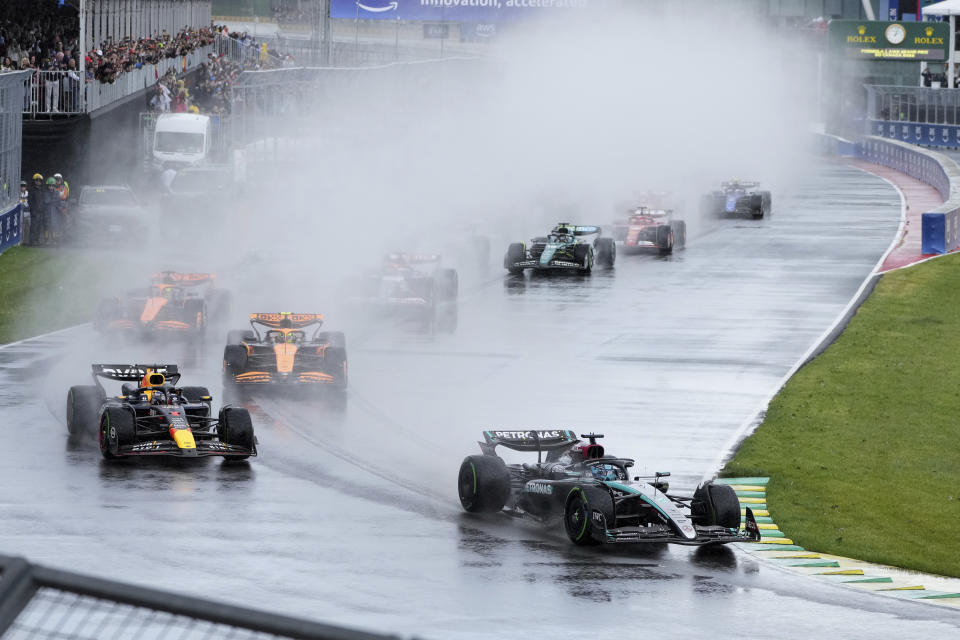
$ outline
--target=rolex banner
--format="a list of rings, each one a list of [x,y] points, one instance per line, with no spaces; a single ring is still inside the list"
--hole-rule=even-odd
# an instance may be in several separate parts
[[[831,20],[829,24],[829,46],[832,54],[848,58],[882,60],[921,61],[946,61],[949,44],[949,24],[944,22],[895,22],[875,21]]]

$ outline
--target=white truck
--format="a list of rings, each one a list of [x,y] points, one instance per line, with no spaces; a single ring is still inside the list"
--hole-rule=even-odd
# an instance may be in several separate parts
[[[210,162],[210,157],[213,146],[213,129],[210,116],[187,113],[176,113],[172,114],[163,114],[157,117],[153,133],[152,150],[153,165],[158,168],[170,167],[178,169]]]

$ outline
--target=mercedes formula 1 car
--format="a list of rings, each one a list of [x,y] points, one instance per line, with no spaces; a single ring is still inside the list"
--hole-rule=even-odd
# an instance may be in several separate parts
[[[523,273],[525,269],[533,269],[538,271],[561,270],[590,274],[595,264],[610,268],[614,266],[616,255],[616,245],[612,238],[599,237],[602,228],[595,226],[578,226],[563,222],[557,224],[547,237],[535,237],[528,243],[514,243],[510,245],[504,258],[504,267],[512,274],[518,275]],[[581,236],[598,235],[593,243],[583,241]]]
[[[759,219],[770,213],[772,204],[771,192],[759,190],[760,182],[747,182],[734,179],[730,181],[721,183],[721,188],[704,196],[702,202],[702,210],[706,215],[721,216],[749,216],[755,219]]]
[[[437,323],[441,328],[454,328],[456,323],[456,305],[459,287],[459,278],[456,270],[442,266],[442,257],[437,254],[419,254],[396,252],[386,255],[380,268],[350,282],[350,302],[353,307],[380,317],[395,320],[411,320],[431,328]]]
[[[741,530],[741,507],[734,490],[729,486],[708,482],[700,485],[691,499],[668,493],[667,473],[657,473],[652,477],[631,477],[629,472],[634,460],[605,455],[604,447],[596,442],[602,434],[585,434],[585,444],[570,430],[519,430],[515,431],[485,431],[480,446],[482,454],[465,457],[458,478],[458,490],[462,507],[469,512],[497,512],[502,510],[546,523],[562,520],[565,532],[574,544],[667,542],[688,545],[716,544],[760,540],[759,528],[750,508],[746,509],[745,530]],[[498,445],[520,452],[537,452],[536,464],[507,464],[495,453]]]
[[[673,218],[673,210],[639,207],[632,210],[625,221],[616,221],[613,225],[613,237],[617,245],[626,250],[631,251],[647,249],[656,249],[661,254],[670,254],[676,247],[685,247],[686,233],[685,221]]]
[[[231,294],[227,290],[216,287],[215,275],[207,273],[183,273],[165,271],[154,274],[149,287],[131,290],[122,298],[112,297],[101,300],[94,319],[94,328],[101,333],[134,332],[141,335],[166,334],[203,335],[208,323],[223,321],[228,317],[231,305]]]
[[[256,441],[250,416],[246,409],[224,405],[215,418],[212,414],[212,399],[206,387],[177,387],[180,376],[177,366],[171,364],[129,365],[93,364],[92,369],[94,385],[71,386],[67,395],[66,414],[68,431],[74,439],[97,433],[101,454],[107,459],[142,456],[199,457],[218,456],[241,461],[257,454]],[[100,379],[121,381],[121,394],[108,396]]]
[[[251,330],[229,331],[223,357],[224,386],[229,392],[245,387],[274,385],[293,386],[322,386],[341,391],[347,388],[347,359],[345,337],[341,332],[319,331],[324,319],[321,314],[257,313],[250,315]],[[306,330],[313,326],[313,331],[309,336]]]

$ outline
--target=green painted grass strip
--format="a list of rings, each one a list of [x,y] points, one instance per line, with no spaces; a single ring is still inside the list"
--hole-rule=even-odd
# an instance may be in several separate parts
[[[751,498],[765,498],[766,495],[765,492],[751,491],[735,491],[736,495],[740,498],[748,497]]]
[[[769,477],[732,477],[730,478],[719,478],[715,480],[716,483],[725,484],[759,485],[767,485],[769,481]]]
[[[783,538],[787,536],[781,531],[777,530],[769,530],[765,529],[760,531],[762,538]]]
[[[776,545],[753,543],[740,543],[743,544],[745,549],[751,551],[768,551],[772,552],[793,551],[805,551],[804,547],[797,545]]]
[[[862,578],[851,580],[844,580],[843,583],[892,583],[892,577],[870,577],[868,578]]]
[[[838,561],[822,561],[818,562],[810,562],[790,564],[786,566],[792,567],[796,567],[825,568],[839,568],[840,566]]]
[[[947,599],[960,598],[960,593],[943,593],[941,594],[920,596],[918,599]]]

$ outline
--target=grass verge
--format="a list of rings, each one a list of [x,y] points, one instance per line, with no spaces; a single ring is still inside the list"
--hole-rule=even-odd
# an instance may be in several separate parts
[[[105,279],[118,268],[116,263],[111,263],[101,255],[54,248],[15,247],[0,253],[0,343],[7,343],[85,322],[91,319]]]
[[[800,370],[774,399],[760,428],[747,440],[721,474],[727,476],[770,476],[768,494],[770,514],[789,537],[809,549],[933,573],[960,577],[957,527],[960,522],[960,255],[953,255],[885,275],[839,339],[815,360]]]

